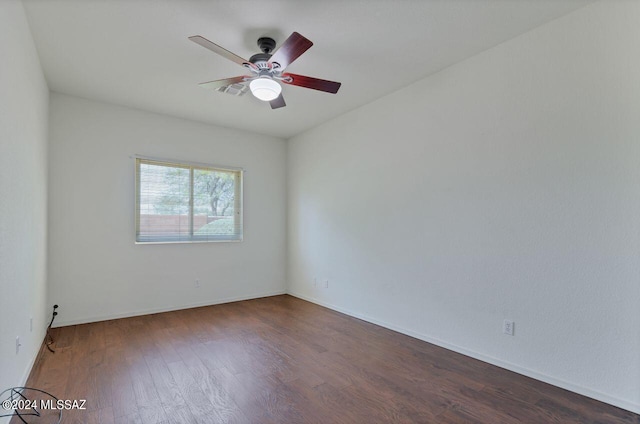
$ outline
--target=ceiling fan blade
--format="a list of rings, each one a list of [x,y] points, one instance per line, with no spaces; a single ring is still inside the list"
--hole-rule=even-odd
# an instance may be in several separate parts
[[[282,95],[281,93],[277,98],[271,101],[270,102],[271,107],[272,109],[276,109],[287,106]]]
[[[229,51],[205,38],[199,35],[188,37],[190,40],[230,60],[238,64],[245,66],[249,66],[257,69],[254,64],[251,63],[247,60]]]
[[[281,69],[284,69],[293,62],[314,44],[312,42],[303,36],[296,32],[293,32],[281,45],[273,54],[270,60],[270,62],[279,64]]]
[[[249,78],[251,77],[240,76],[235,77],[223,79],[200,83],[199,86],[206,89],[211,89],[216,90],[216,89],[238,83],[244,82],[244,78]]]
[[[287,73],[281,74],[284,78],[281,82],[288,84],[308,88],[326,92],[335,94],[339,89],[342,83],[320,79],[312,77]],[[291,81],[287,81],[289,78],[286,77],[291,77]]]

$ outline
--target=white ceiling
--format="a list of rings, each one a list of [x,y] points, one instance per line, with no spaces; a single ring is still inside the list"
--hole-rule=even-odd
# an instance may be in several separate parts
[[[49,88],[54,91],[209,123],[287,138],[411,83],[587,4],[593,0],[341,0],[255,0],[215,1],[195,0],[23,0]],[[314,46],[288,68],[289,72],[342,82],[342,87],[336,95],[285,85],[282,90],[288,107],[275,110],[251,96],[237,97],[200,88],[197,83],[245,74],[243,68],[188,40],[187,36],[200,35],[245,58],[259,51],[255,42],[260,35],[272,36],[279,44],[294,30],[314,41]]]

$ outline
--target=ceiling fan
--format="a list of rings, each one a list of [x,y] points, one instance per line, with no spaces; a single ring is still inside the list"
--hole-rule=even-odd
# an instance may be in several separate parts
[[[297,32],[293,32],[275,51],[276,43],[272,38],[266,37],[259,38],[257,43],[262,53],[255,54],[246,60],[199,35],[187,37],[192,41],[226,58],[247,68],[252,74],[206,82],[198,85],[202,87],[240,96],[250,90],[254,96],[260,100],[269,102],[273,110],[286,106],[282,93],[282,87],[278,82],[286,84],[308,88],[336,94],[342,83],[284,72],[287,67],[312,46],[312,42]]]

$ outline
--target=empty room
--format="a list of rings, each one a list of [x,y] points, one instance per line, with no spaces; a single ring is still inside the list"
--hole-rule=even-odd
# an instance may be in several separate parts
[[[0,0],[0,424],[385,423],[640,423],[640,0]]]

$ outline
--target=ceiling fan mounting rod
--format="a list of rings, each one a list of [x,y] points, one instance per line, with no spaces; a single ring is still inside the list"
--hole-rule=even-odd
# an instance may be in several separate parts
[[[269,55],[274,51],[276,44],[275,40],[273,38],[267,37],[262,37],[257,40],[257,44],[261,51],[265,54],[269,54]]]

